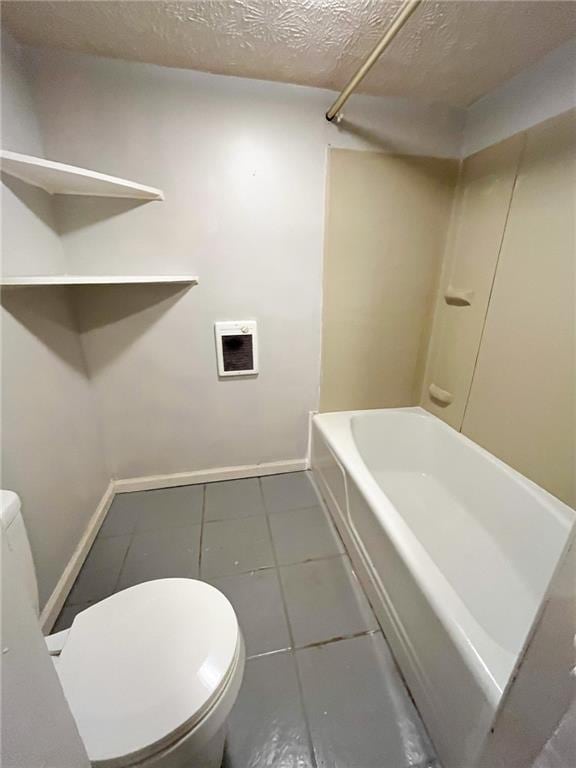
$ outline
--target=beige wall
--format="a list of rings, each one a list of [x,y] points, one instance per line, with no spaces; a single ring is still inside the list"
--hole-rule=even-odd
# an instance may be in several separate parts
[[[437,305],[422,398],[422,404],[530,478],[570,504],[576,504],[575,407],[576,389],[575,340],[576,113],[572,110],[465,160],[451,240]],[[448,285],[474,292],[470,307],[448,307],[442,295]],[[433,382],[454,395],[453,403],[440,408],[429,396],[428,387]]]
[[[6,290],[2,292],[0,312],[1,352],[1,412],[2,432],[1,487],[16,491],[23,500],[23,513],[30,537],[39,584],[41,606],[47,600],[78,544],[108,484],[108,478],[97,423],[95,400],[87,378],[79,335],[66,290],[56,289]],[[2,185],[2,265],[4,273],[54,273],[62,270],[64,257],[55,229],[49,195],[5,179]],[[43,149],[21,60],[19,47],[8,38],[2,40],[2,146],[8,149],[42,155]]]
[[[468,158],[462,164],[440,285],[436,301],[433,328],[424,379],[423,396],[427,408],[455,428],[461,428],[479,346],[518,166],[525,139],[523,135],[518,135]],[[446,302],[446,296],[455,291],[470,293],[470,304],[465,306]],[[454,397],[449,406],[430,396],[431,387],[439,388]]]
[[[526,149],[513,198],[478,359],[462,430],[467,435],[570,504],[576,505],[575,401],[576,395],[575,353],[576,181],[576,112],[571,112],[528,131]]]
[[[433,298],[443,251],[457,168],[455,161],[392,155],[383,153],[333,149],[329,153],[323,303],[323,334],[320,409],[324,411],[414,405],[418,401]]]

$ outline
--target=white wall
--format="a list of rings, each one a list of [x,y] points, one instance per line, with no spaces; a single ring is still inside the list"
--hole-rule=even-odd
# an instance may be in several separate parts
[[[576,106],[576,39],[563,45],[479,100],[467,110],[463,139],[462,156],[466,157],[471,154]]]
[[[35,109],[27,78],[25,56],[22,47],[6,32],[2,31],[1,43],[2,65],[2,110],[5,117],[2,124],[2,148],[25,151],[26,147],[31,152],[42,153],[44,148],[39,126],[35,117]]]
[[[4,175],[2,181],[2,270],[4,274],[33,274],[39,270],[39,257],[41,261],[41,271],[45,273],[56,273],[65,270],[64,251],[56,229],[53,201],[49,195],[18,180]],[[23,49],[7,34],[3,32],[1,45],[2,77],[1,105],[2,109],[2,148],[43,156],[44,148],[39,126],[35,114],[32,96],[27,79],[26,64]],[[41,257],[39,253],[39,242],[42,249]]]
[[[77,198],[59,207],[59,222],[69,270],[83,272],[189,272],[200,276],[200,285],[186,292],[155,288],[89,289],[76,294],[85,353],[99,402],[107,455],[115,478],[303,458],[306,452],[308,411],[317,408],[320,350],[321,286],[326,146],[385,147],[431,155],[457,155],[462,117],[455,111],[361,97],[350,106],[346,128],[329,125],[323,115],[334,94],[313,89],[196,73],[51,51],[35,51],[32,56],[34,88],[48,157],[135,179],[162,188],[167,202],[142,205]],[[255,379],[217,380],[212,326],[215,319],[258,319],[261,345],[261,375]]]
[[[77,545],[109,482],[97,423],[94,396],[88,382],[79,336],[66,291],[57,289],[3,290],[0,317],[2,402],[2,449],[1,486],[19,492],[23,502],[23,512],[31,541],[39,583],[41,605],[49,597]],[[56,233],[49,196],[5,178],[2,185],[2,245],[3,269],[6,274],[59,272],[64,267],[64,252]],[[2,140],[5,148],[42,155],[43,148],[22,64],[19,47],[7,37],[2,40]]]

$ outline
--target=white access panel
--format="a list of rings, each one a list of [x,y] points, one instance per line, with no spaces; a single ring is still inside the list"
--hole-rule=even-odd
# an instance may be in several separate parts
[[[258,375],[258,352],[257,325],[256,321],[251,320],[247,321],[221,321],[215,323],[215,334],[218,369],[218,375],[224,377],[254,375]]]

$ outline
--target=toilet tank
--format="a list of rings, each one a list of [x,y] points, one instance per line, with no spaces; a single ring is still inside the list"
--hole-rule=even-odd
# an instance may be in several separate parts
[[[0,520],[2,532],[2,536],[6,538],[9,549],[15,557],[17,565],[36,614],[39,614],[39,605],[38,588],[33,560],[27,533],[21,511],[21,502],[17,494],[10,491],[0,490]]]

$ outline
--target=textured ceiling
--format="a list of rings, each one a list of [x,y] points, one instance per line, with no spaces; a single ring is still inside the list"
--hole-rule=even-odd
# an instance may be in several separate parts
[[[95,0],[10,0],[2,3],[2,21],[21,42],[216,73],[302,84],[340,90],[380,36],[398,9],[401,0],[201,0],[182,2]],[[548,0],[446,0],[442,2],[426,1],[413,16],[358,90],[376,95],[408,96],[460,106],[469,104],[576,34],[576,2]]]

